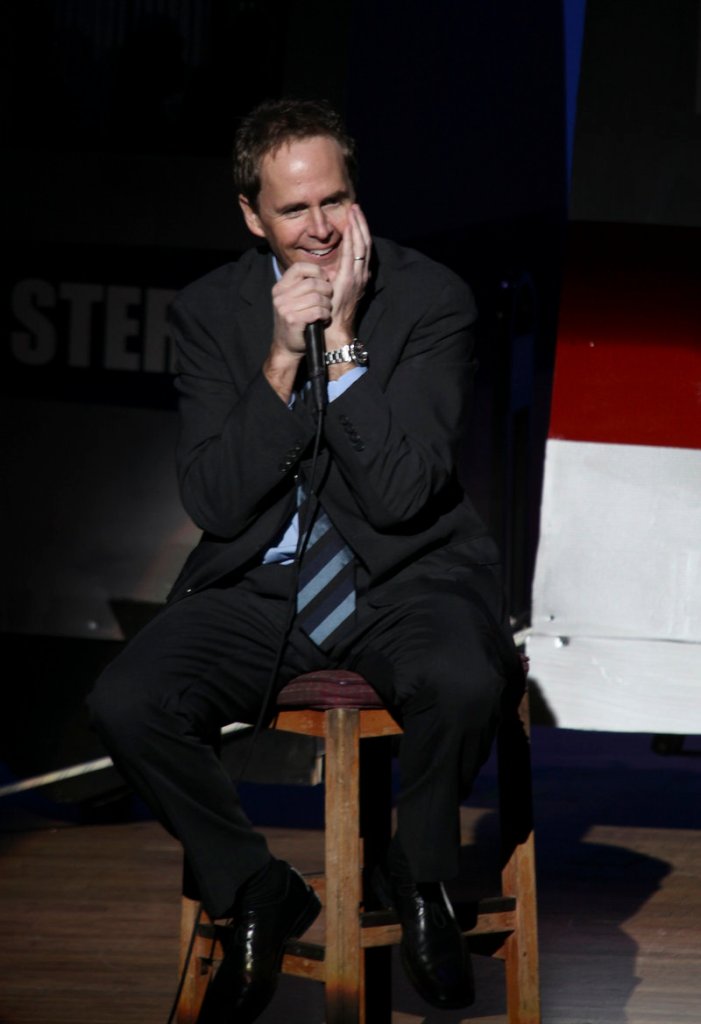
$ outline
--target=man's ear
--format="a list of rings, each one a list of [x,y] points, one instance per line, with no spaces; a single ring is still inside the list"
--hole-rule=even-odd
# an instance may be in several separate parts
[[[265,233],[259,218],[249,201],[244,195],[240,194],[238,198],[239,205],[243,214],[246,225],[251,233],[259,237],[265,237]]]

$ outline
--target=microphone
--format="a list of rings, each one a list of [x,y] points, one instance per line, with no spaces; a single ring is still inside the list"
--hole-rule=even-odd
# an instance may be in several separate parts
[[[327,405],[327,371],[324,358],[325,351],[324,322],[319,320],[305,326],[304,335],[306,346],[306,355],[308,374],[310,381],[315,410],[318,416]]]

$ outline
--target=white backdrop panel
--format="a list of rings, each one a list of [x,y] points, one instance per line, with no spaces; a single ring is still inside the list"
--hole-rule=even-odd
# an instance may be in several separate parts
[[[701,734],[701,645],[693,643],[581,637],[568,638],[565,642],[551,636],[531,635],[527,638],[527,651],[531,660],[530,673],[558,727],[571,729],[689,735]]]
[[[533,590],[532,628],[536,633],[701,641],[701,450],[549,440],[547,446],[539,545]]]

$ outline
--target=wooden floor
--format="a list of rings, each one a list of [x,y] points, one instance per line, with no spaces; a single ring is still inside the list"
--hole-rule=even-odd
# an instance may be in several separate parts
[[[543,1024],[697,1024],[701,1017],[701,759],[692,751],[673,759],[649,753],[649,737],[627,738],[618,750],[613,739],[535,730],[534,747]],[[0,1023],[9,1024],[166,1024],[176,984],[180,852],[176,844],[152,821],[74,825],[7,802],[0,810]],[[458,1013],[431,1011],[409,988],[398,965],[394,972],[394,1024],[458,1024],[506,1024],[501,964],[476,956],[478,999],[473,1009]],[[467,864],[488,863],[496,834],[494,777],[487,767],[462,818]],[[321,985],[284,977],[273,1003],[260,1019],[261,1024],[321,1024],[323,1016]],[[304,870],[320,867],[320,832],[266,828],[272,849]]]

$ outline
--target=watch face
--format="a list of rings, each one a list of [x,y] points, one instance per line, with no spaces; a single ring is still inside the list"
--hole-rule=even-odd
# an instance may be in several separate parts
[[[363,343],[356,340],[353,345],[352,353],[354,362],[360,366],[365,366],[368,362],[368,353]]]

